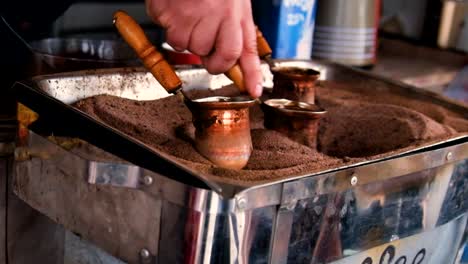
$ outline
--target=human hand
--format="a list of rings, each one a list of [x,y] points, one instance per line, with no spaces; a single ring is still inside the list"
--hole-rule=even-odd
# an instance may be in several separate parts
[[[154,22],[166,29],[166,41],[175,49],[179,51],[188,50],[193,53],[200,56],[205,67],[211,74],[219,74],[228,71],[235,63],[239,62],[244,78],[246,89],[252,97],[259,97],[262,92],[262,75],[260,69],[260,62],[257,52],[255,27],[253,20],[250,0],[146,0],[146,9],[148,14]]]

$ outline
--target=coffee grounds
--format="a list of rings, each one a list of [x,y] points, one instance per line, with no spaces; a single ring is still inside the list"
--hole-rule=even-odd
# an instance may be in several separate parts
[[[185,139],[181,136],[177,136],[179,130],[186,124],[191,124],[191,113],[185,106],[179,97],[175,96],[168,97],[161,100],[149,101],[135,101],[113,96],[102,95],[85,99],[76,103],[76,107],[86,112],[95,118],[104,122],[145,143],[149,146],[185,160],[209,164],[209,161],[199,154],[192,146],[191,142]]]
[[[380,91],[373,94],[356,92],[351,86],[343,83],[325,81],[320,84],[316,91],[318,104],[328,111],[321,121],[318,136],[318,151],[291,140],[282,134],[263,127],[263,114],[258,104],[250,109],[253,151],[249,161],[244,170],[232,170],[217,167],[197,152],[193,146],[194,127],[191,122],[191,113],[179,97],[174,96],[152,101],[137,101],[106,95],[94,96],[78,102],[75,106],[93,117],[110,125],[156,149],[171,155],[176,160],[203,174],[209,175],[216,180],[241,184],[248,182],[263,182],[288,177],[307,175],[352,164],[358,162],[391,155],[468,132],[468,121],[459,114],[432,103]],[[218,95],[229,96],[236,95],[236,90],[228,87],[215,91],[202,92],[198,91],[190,93],[191,98]]]
[[[412,110],[392,105],[378,104],[363,104],[350,105],[349,104],[336,107],[332,107],[326,116],[321,122],[319,137],[319,149],[326,154],[333,156],[365,157],[379,154],[409,146],[415,142],[443,136],[455,133],[455,130],[436,122],[420,113]]]
[[[322,160],[319,153],[305,146],[295,142],[284,136],[280,133],[275,131],[262,129],[256,129],[251,131],[253,147],[255,150],[252,154],[246,167],[244,168],[247,170],[272,170],[295,166],[305,163]],[[265,162],[265,160],[270,160],[272,159],[277,162]]]

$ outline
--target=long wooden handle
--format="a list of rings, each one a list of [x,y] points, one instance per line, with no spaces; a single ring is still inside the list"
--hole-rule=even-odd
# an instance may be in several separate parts
[[[183,84],[173,69],[164,58],[161,53],[159,53],[154,45],[149,41],[140,25],[130,16],[125,11],[118,11],[114,13],[113,20],[115,26],[124,39],[134,50],[142,61],[144,65],[153,75],[169,93],[173,93],[180,89]]]
[[[229,79],[233,81],[233,83],[237,86],[241,93],[245,93],[246,91],[243,74],[239,64],[237,62],[233,67],[226,72],[225,73],[225,74]]]
[[[263,59],[264,58],[272,55],[272,50],[269,45],[267,41],[264,37],[262,33],[259,29],[260,28],[256,27],[256,31],[257,49],[259,57]]]

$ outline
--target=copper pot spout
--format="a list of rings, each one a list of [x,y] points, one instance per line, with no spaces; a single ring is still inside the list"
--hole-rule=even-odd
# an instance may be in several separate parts
[[[250,157],[252,150],[252,145],[250,132],[249,109],[256,101],[246,97],[211,97],[190,101],[186,101],[186,103],[192,113],[192,117],[195,128],[195,146],[198,151],[216,165],[220,167],[232,169],[242,169],[247,163]]]

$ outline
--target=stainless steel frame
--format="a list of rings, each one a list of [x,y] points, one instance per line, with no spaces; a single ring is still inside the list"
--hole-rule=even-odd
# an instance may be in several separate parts
[[[309,175],[301,175],[268,183],[251,183],[244,186],[234,185],[221,181],[213,181],[214,190],[195,188],[131,164],[92,158],[77,151],[65,149],[30,130],[28,142],[16,149],[16,174],[14,184],[16,194],[36,209],[117,257],[129,263],[377,263],[444,263],[453,263],[461,243],[468,218],[468,136],[461,136],[388,157]],[[168,95],[150,75],[140,69],[135,71],[113,69],[88,73],[80,72],[37,77],[35,81],[39,89],[68,104],[93,94],[108,93],[135,99],[153,99]],[[344,67],[330,64],[292,61],[281,63],[318,68],[322,73],[322,78],[348,80],[362,83],[365,89],[377,87],[435,102],[467,116],[467,108],[433,94]],[[211,76],[201,69],[183,69],[178,72],[189,88],[205,87],[218,88],[230,82],[224,76]],[[271,86],[271,75],[265,65],[265,84]],[[83,143],[89,150],[96,148]]]

